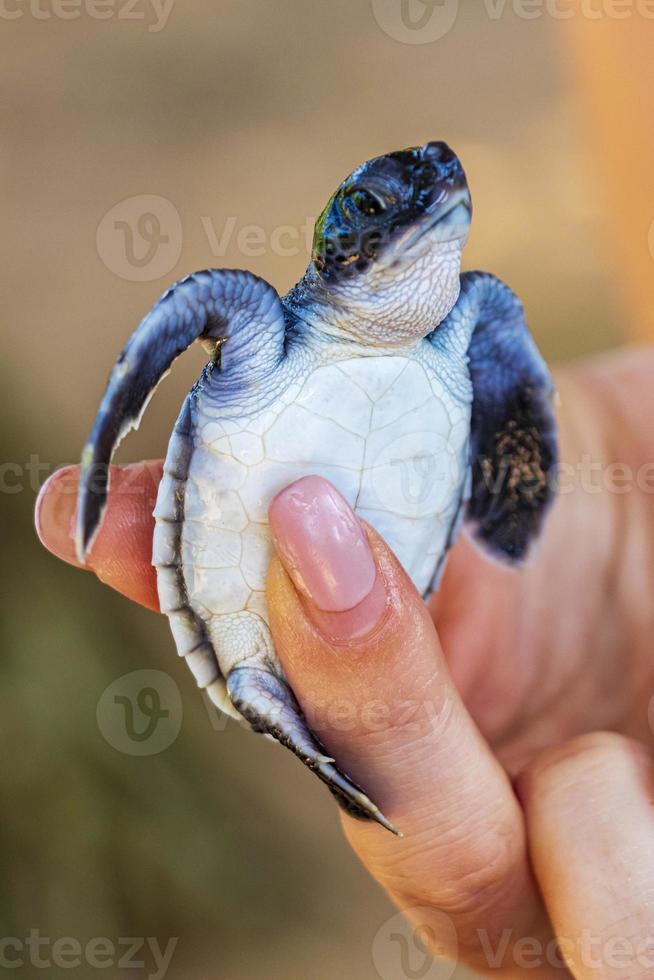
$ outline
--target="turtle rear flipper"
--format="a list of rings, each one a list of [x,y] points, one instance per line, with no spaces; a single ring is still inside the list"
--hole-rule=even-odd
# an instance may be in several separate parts
[[[312,771],[325,782],[341,806],[353,816],[374,821],[398,836],[399,832],[384,816],[379,809],[351,779],[340,771],[308,726],[296,699],[288,685],[271,671],[260,667],[242,666],[233,668],[227,678],[227,693],[233,705],[250,724],[254,731],[270,735],[290,750]]]
[[[76,547],[79,559],[83,562],[101,522],[107,498],[110,459],[125,433],[136,427],[156,386],[169,370],[174,360],[197,339],[221,341],[221,363],[226,362],[234,379],[247,374],[249,382],[275,370],[284,355],[285,320],[281,302],[275,289],[257,276],[245,271],[212,269],[193,274],[173,285],[160,299],[142,321],[119,356],[113,369],[90,436],[82,455],[76,530]]]
[[[244,610],[234,614],[210,616],[204,623],[205,635],[211,646],[221,675],[217,682],[206,685],[209,696],[220,709],[231,714],[235,711],[246,720],[255,732],[268,735],[290,750],[327,785],[339,804],[351,815],[376,822],[396,835],[402,836],[357,784],[341,771],[312,731],[292,690],[283,677],[282,665],[278,661],[269,627],[257,613]]]

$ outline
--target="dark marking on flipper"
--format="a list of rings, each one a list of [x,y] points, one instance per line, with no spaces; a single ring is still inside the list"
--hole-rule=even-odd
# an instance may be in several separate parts
[[[549,474],[556,461],[555,452],[544,434],[548,421],[543,415],[540,394],[526,385],[518,388],[505,402],[506,416],[499,425],[491,420],[481,422],[478,434],[478,449],[472,461],[472,493],[468,505],[468,518],[475,524],[477,537],[501,552],[508,561],[520,562],[526,556],[530,543],[537,535],[552,497]]]
[[[260,668],[243,666],[234,668],[227,677],[227,692],[234,706],[250,724],[254,731],[269,734],[291,751],[313,772],[325,782],[339,803],[347,812],[356,817],[375,821],[397,836],[402,836],[354,781],[341,772],[308,726],[297,701],[289,686],[272,673]]]
[[[476,539],[492,553],[511,563],[522,562],[539,531],[554,496],[552,476],[558,461],[556,422],[552,406],[554,387],[548,370],[529,332],[521,302],[507,286],[488,273],[471,272],[461,276],[461,295],[450,316],[469,318],[475,322],[467,354],[473,389],[470,456],[472,485],[466,513]]]

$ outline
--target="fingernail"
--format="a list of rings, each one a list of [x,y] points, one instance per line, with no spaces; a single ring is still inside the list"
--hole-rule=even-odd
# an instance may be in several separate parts
[[[379,576],[365,531],[361,523],[342,495],[327,481],[321,477],[309,476],[296,481],[276,496],[269,508],[270,526],[279,556],[316,625],[331,636],[342,639],[353,638],[371,630],[381,618],[386,602],[384,585]]]
[[[35,524],[37,535],[45,548],[63,560],[72,564],[79,565],[75,553],[73,538],[73,528],[77,495],[78,475],[76,467],[64,467],[53,474],[47,479],[40,489],[35,506]]]

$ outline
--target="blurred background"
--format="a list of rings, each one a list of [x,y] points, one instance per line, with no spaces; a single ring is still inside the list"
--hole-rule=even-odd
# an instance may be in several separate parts
[[[135,325],[170,281],[211,264],[250,268],[284,291],[301,275],[308,258],[307,229],[342,176],[367,157],[430,139],[447,139],[465,162],[476,208],[465,267],[493,270],[520,293],[542,352],[552,361],[654,337],[652,255],[654,249],[653,20],[647,4],[591,0],[548,3],[398,0],[186,0],[37,0],[11,0],[0,10],[2,256],[1,479],[3,586],[0,710],[3,750],[0,817],[0,935],[21,941],[2,954],[21,963],[13,975],[41,977],[55,938],[106,939],[104,976],[162,976],[149,944],[132,956],[143,966],[118,965],[126,937],[154,937],[163,951],[178,937],[165,975],[172,980],[334,980],[401,980],[452,976],[452,970],[413,964],[409,974],[382,944],[393,909],[348,851],[329,795],[290,756],[210,712],[176,655],[166,622],[43,552],[32,530],[32,511],[37,487],[55,467],[78,458],[114,357]],[[127,737],[109,708],[108,686],[136,670],[165,672],[175,695],[170,745],[152,748]],[[119,461],[162,455],[179,405],[202,363],[202,350],[190,352],[158,393],[140,430],[121,447]],[[95,965],[59,968],[53,961],[47,976],[95,976]],[[23,945],[35,929],[51,946]]]

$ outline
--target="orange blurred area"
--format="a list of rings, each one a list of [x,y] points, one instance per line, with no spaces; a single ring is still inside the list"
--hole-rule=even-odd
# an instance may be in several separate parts
[[[32,530],[32,509],[39,484],[56,466],[78,459],[113,359],[138,321],[171,280],[206,266],[248,267],[285,291],[305,270],[312,222],[341,178],[367,157],[430,139],[447,139],[466,167],[476,209],[465,267],[488,269],[506,280],[522,298],[536,339],[547,359],[559,361],[654,335],[652,292],[654,253],[653,23],[632,4],[630,17],[593,16],[570,0],[566,19],[514,2],[463,0],[433,5],[409,0],[412,19],[402,21],[400,0],[281,0],[197,0],[169,3],[110,1],[96,17],[93,4],[15,1],[1,21],[2,310],[4,608],[0,700],[4,744],[0,915],[6,936],[92,937],[177,937],[168,980],[335,980],[407,980],[391,948],[378,952],[394,910],[347,849],[330,796],[292,757],[210,712],[177,657],[166,623],[43,552]],[[116,680],[136,670],[167,672],[178,689],[184,719],[173,744],[147,758],[114,745],[97,711]],[[199,348],[182,360],[154,398],[140,431],[124,442],[117,461],[162,456],[183,395],[199,372],[205,353]],[[51,966],[47,976],[95,975]],[[26,959],[20,976],[45,975]]]
[[[635,11],[648,12],[648,19],[638,16],[627,16],[622,19],[577,17],[572,19],[565,43],[568,47],[572,81],[577,83],[582,119],[581,136],[594,151],[595,169],[601,181],[601,195],[605,210],[606,230],[615,255],[616,271],[614,278],[622,309],[627,312],[626,333],[637,340],[654,340],[654,103],[654,5],[634,4]],[[622,6],[622,15],[630,9]]]

